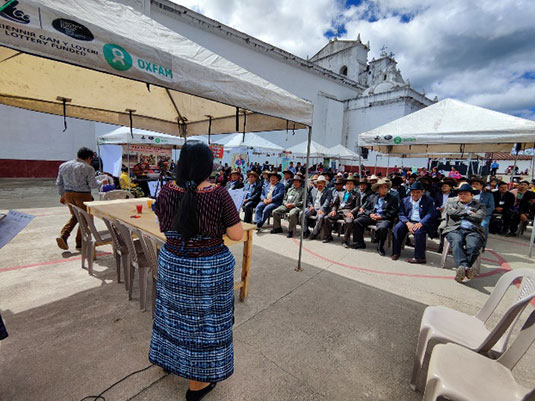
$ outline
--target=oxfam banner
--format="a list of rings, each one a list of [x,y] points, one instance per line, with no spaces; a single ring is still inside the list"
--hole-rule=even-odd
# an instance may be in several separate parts
[[[0,12],[0,44],[5,46],[65,62],[148,82],[172,82],[177,80],[173,73],[172,58],[166,53],[131,40],[126,36],[117,35],[86,21],[81,21],[70,15],[63,14],[58,10],[45,7],[31,0],[13,1]],[[0,0],[0,5],[4,5],[7,0]],[[106,18],[103,13],[99,18]]]

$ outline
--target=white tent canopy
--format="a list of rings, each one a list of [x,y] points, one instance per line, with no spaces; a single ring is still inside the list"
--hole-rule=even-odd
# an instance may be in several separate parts
[[[358,160],[359,156],[356,152],[354,152],[348,148],[340,144],[337,145],[329,149],[329,151],[332,156],[332,158],[343,160]]]
[[[100,136],[97,140],[98,145],[113,144],[144,144],[165,147],[170,147],[181,146],[184,144],[185,140],[179,137],[145,130],[133,129],[133,138],[129,128],[125,127],[120,127],[107,134]]]
[[[330,150],[324,146],[314,141],[311,141],[310,152],[310,157],[316,158],[325,157],[329,157],[331,154]],[[307,140],[291,147],[286,150],[291,153],[295,156],[302,157],[306,156],[307,152]]]
[[[26,0],[12,3],[2,12],[0,38],[0,103],[36,111],[167,133],[174,135],[189,135],[227,133],[246,131],[268,131],[286,129],[288,121],[296,122],[296,129],[312,125],[312,105],[202,47],[129,7],[109,0]]]
[[[359,145],[384,153],[406,154],[498,152],[511,150],[514,143],[526,144],[532,147],[535,142],[535,122],[464,103],[453,99],[446,99],[435,104],[359,135]]]
[[[255,148],[259,148],[264,150],[268,150],[282,152],[284,148],[260,136],[253,133],[245,134],[245,141],[243,141],[243,134],[237,133],[218,140],[214,141],[215,143],[223,145],[225,149],[230,149],[239,147],[243,146]]]

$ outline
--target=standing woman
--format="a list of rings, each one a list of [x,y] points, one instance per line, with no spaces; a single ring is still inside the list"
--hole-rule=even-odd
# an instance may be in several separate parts
[[[200,400],[220,382],[233,375],[233,339],[232,335],[234,292],[234,258],[223,242],[224,233],[232,240],[241,240],[243,232],[239,216],[234,203],[225,187],[211,184],[208,180],[213,167],[213,154],[206,144],[196,141],[187,141],[182,149],[176,168],[176,181],[163,186],[155,205],[155,212],[159,219],[161,231],[166,235],[167,240],[160,252],[158,262],[158,273],[153,330],[149,354],[150,361],[168,371],[189,380],[189,388],[186,394],[186,401]]]

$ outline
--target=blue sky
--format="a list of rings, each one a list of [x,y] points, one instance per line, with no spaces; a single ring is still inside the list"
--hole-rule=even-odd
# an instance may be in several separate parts
[[[415,90],[424,90],[429,97],[453,98],[526,118],[535,119],[535,8],[533,0],[326,0],[272,0],[268,2],[261,0],[173,0],[244,32],[302,57],[313,56],[330,38],[355,39],[359,33],[363,42],[370,42],[369,59],[377,57],[384,45],[394,53],[403,77],[409,79]]]

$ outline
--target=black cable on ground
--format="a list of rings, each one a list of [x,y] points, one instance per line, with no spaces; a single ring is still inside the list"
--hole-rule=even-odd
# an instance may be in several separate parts
[[[156,365],[152,364],[144,368],[133,372],[122,378],[111,385],[99,394],[97,395],[92,395],[84,397],[81,401],[106,401],[105,397],[102,395],[114,387],[128,378],[134,375],[145,371]]]

